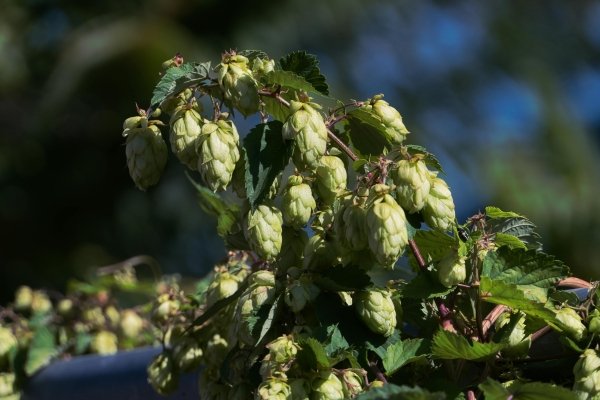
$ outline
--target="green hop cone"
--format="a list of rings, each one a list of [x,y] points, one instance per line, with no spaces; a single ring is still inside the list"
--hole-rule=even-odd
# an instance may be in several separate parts
[[[253,74],[258,75],[265,75],[273,71],[275,66],[275,60],[271,59],[264,59],[257,56],[253,61],[252,66],[252,70]]]
[[[431,178],[430,173],[424,161],[416,157],[410,160],[400,160],[394,167],[391,172],[392,179],[396,186],[396,190],[398,202],[407,212],[412,213],[420,211],[425,205],[425,201],[429,194],[431,185]]]
[[[241,278],[228,272],[222,272],[217,274],[216,274],[213,280],[208,287],[206,291],[206,306],[210,307],[218,301],[233,295],[238,289]]]
[[[178,108],[172,116],[170,122],[170,142],[172,151],[184,165],[193,170],[197,170],[198,159],[195,142],[200,135],[203,121],[198,106],[192,107],[186,105]]]
[[[177,389],[179,381],[179,376],[175,370],[174,364],[172,358],[168,355],[164,353],[161,353],[153,359],[147,369],[148,381],[155,391],[163,395],[167,395],[174,392]]]
[[[206,363],[209,367],[219,367],[227,355],[229,348],[229,344],[225,338],[218,334],[214,334],[211,338],[206,344],[204,355],[204,359]]]
[[[342,246],[350,250],[358,251],[368,247],[368,241],[366,229],[366,210],[364,207],[362,197],[355,197],[345,200],[340,208],[334,221],[334,229],[336,237]]]
[[[259,104],[258,86],[248,66],[248,59],[242,55],[238,55],[233,52],[224,54],[221,63],[217,68],[218,74],[218,81],[226,99],[245,116],[258,112]]]
[[[248,212],[247,221],[247,230],[245,231],[246,237],[251,248],[262,258],[268,261],[274,261],[280,252],[282,244],[282,228],[283,220],[282,213],[276,207],[262,204],[255,209]]]
[[[404,251],[408,243],[408,234],[406,217],[403,210],[389,194],[385,194],[374,200],[372,204],[367,210],[366,216],[368,240],[369,246],[377,261],[382,265],[386,267],[392,267]],[[385,186],[378,189],[385,189]]]
[[[327,239],[323,234],[316,234],[310,237],[304,249],[303,267],[306,269],[324,269],[336,264],[338,264],[339,258],[339,253],[337,244],[332,240]]]
[[[354,397],[363,391],[364,379],[361,375],[354,370],[350,369],[346,369],[342,371],[340,378],[342,382],[344,390],[345,398],[352,398]]]
[[[431,173],[431,187],[422,211],[425,222],[432,228],[442,231],[446,231],[450,229],[454,223],[455,219],[455,208],[451,193],[446,182],[436,176],[436,173]]]
[[[168,294],[164,294],[159,296],[152,314],[152,318],[155,323],[163,323],[167,321],[172,317],[178,313],[180,306],[180,302],[173,298]]]
[[[114,333],[110,331],[102,330],[95,334],[90,344],[90,350],[94,353],[106,355],[116,353],[118,350],[118,338]]]
[[[311,400],[340,400],[345,399],[344,389],[341,381],[332,371],[322,371],[318,377],[312,382],[312,389]]]
[[[323,155],[316,169],[316,186],[318,195],[325,204],[331,205],[339,194],[346,189],[347,179],[347,173],[344,163],[339,157],[328,155]]]
[[[8,361],[8,355],[12,348],[16,347],[18,343],[16,338],[10,329],[0,326],[0,370],[4,364]]]
[[[31,310],[33,314],[46,314],[52,310],[52,304],[47,294],[40,290],[34,290],[32,294]]]
[[[247,292],[239,298],[236,310],[236,323],[230,327],[234,330],[231,336],[236,336],[241,343],[252,346],[254,345],[257,339],[253,333],[253,318],[261,307],[272,304],[276,293],[275,286],[258,286]]]
[[[384,289],[375,289],[356,292],[353,297],[355,308],[359,316],[371,331],[387,337],[393,333],[397,323],[396,314],[391,292]]]
[[[566,333],[574,339],[580,341],[587,334],[587,330],[585,326],[582,322],[581,318],[577,312],[571,308],[568,307],[564,307],[557,312],[556,317],[558,321],[561,328],[565,330]]]
[[[287,363],[291,361],[295,358],[298,351],[299,347],[294,341],[292,335],[283,335],[272,341],[265,346],[269,349],[270,359],[277,363]]]
[[[373,113],[382,123],[385,127],[385,133],[388,140],[393,144],[401,144],[409,133],[404,124],[400,113],[393,107],[383,100],[383,95],[381,94],[375,96],[366,103],[363,107]]]
[[[314,170],[318,167],[320,159],[325,154],[327,142],[327,128],[322,116],[314,107],[315,105],[292,100],[290,108],[292,112],[284,124],[282,130],[283,138],[287,140],[295,140],[293,155],[293,161],[296,167],[300,170]]]
[[[306,245],[308,241],[308,236],[305,230],[299,229],[294,229],[284,225],[282,235],[282,246],[278,262],[278,266],[283,270],[286,270],[291,267],[301,267],[303,263],[304,251]]]
[[[28,313],[31,309],[32,301],[33,297],[33,293],[32,289],[28,286],[21,286],[15,291],[15,296],[14,307],[17,312]]]
[[[495,324],[497,335],[498,342],[506,343],[506,346],[502,350],[503,357],[518,358],[523,357],[528,354],[531,344],[531,337],[526,334],[526,324],[525,326],[526,315],[522,313],[518,313],[513,315],[509,313],[503,313],[498,319]]]
[[[573,368],[574,380],[573,390],[577,395],[579,399],[596,399],[600,392],[600,354],[597,350],[591,349],[586,349],[580,356]]]
[[[203,352],[198,343],[193,337],[183,337],[178,340],[173,348],[172,358],[174,363],[178,369],[184,372],[188,372],[192,371],[198,367],[202,360]]]
[[[589,315],[588,331],[591,333],[596,334],[600,333],[600,313],[598,309],[594,309]]]
[[[165,167],[168,156],[167,146],[163,139],[159,128],[155,125],[148,125],[145,127],[126,129],[123,133],[126,138],[126,152],[128,169],[131,177],[135,184],[139,189],[144,191],[158,182]]]
[[[202,126],[200,135],[196,141],[196,152],[198,156],[197,168],[203,179],[210,189],[214,191],[225,190],[230,182],[237,163],[240,157],[239,148],[238,150],[239,136],[237,130],[233,122],[226,120],[219,120],[216,122],[212,122],[205,120]]]
[[[0,399],[12,400],[16,400],[20,399],[20,396],[12,397],[8,396],[16,395],[18,390],[16,388],[15,383],[16,379],[16,375],[13,373],[4,372],[0,372]]]
[[[302,177],[297,175],[293,175],[289,177],[287,185],[282,197],[282,212],[283,220],[285,224],[294,228],[301,228],[307,223],[316,207],[316,202],[312,194],[311,188],[308,184],[304,183]]]
[[[280,379],[276,378],[269,378],[260,384],[257,390],[256,394],[255,399],[260,400],[269,400],[273,399],[278,400],[286,400],[291,398],[291,389],[285,380]]]
[[[307,304],[311,302],[319,295],[320,291],[319,287],[314,284],[307,276],[303,275],[299,279],[292,282],[286,289],[284,299],[285,302],[293,312],[300,312]]]
[[[466,264],[465,266],[466,257],[459,255],[457,250],[452,249],[441,259],[437,265],[438,279],[445,287],[451,287],[464,282],[466,278]]]
[[[124,337],[132,339],[136,339],[142,331],[144,327],[144,321],[137,312],[131,309],[127,309],[122,312],[121,317],[119,324],[120,330]]]
[[[291,400],[309,400],[309,396],[311,388],[309,383],[306,379],[298,378],[290,379],[288,382],[292,392]]]

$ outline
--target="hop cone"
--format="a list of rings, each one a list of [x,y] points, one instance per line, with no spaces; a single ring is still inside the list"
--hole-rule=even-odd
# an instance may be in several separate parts
[[[237,322],[232,328],[235,329],[235,333],[239,341],[247,345],[254,346],[256,339],[252,334],[251,323],[251,318],[263,305],[272,303],[276,291],[274,286],[259,286],[246,293],[238,300],[236,312]]]
[[[316,170],[316,181],[318,194],[325,204],[331,205],[339,194],[346,188],[347,180],[347,175],[345,166],[343,162],[340,158],[335,156],[326,155],[321,157],[319,164]]]
[[[431,187],[430,178],[430,174],[424,161],[415,158],[411,160],[400,160],[395,166],[391,173],[393,181],[396,186],[397,198],[400,205],[410,213],[417,212],[423,208]]]
[[[268,261],[274,260],[278,255],[281,249],[282,241],[282,230],[283,218],[281,213],[276,207],[261,204],[254,210],[249,210],[247,218],[247,224],[246,237],[252,249],[262,258]]]
[[[343,385],[339,378],[335,374],[330,371],[323,371],[312,383],[312,389],[311,400],[341,400],[345,398]]]
[[[218,67],[218,81],[226,99],[245,116],[258,112],[259,103],[258,86],[248,66],[248,59],[243,56],[235,54],[225,54],[220,65]]]
[[[576,340],[581,340],[587,334],[587,330],[585,326],[582,322],[581,318],[577,312],[571,308],[567,307],[564,307],[557,312],[556,317],[560,325],[560,327],[564,329],[567,334]]]
[[[437,268],[439,281],[446,287],[451,287],[464,282],[466,278],[466,274],[465,257],[459,256],[457,250],[451,250],[446,256],[439,261]]]
[[[197,368],[201,364],[203,352],[196,340],[191,337],[183,337],[174,346],[172,355],[174,363],[180,371],[189,372]]]
[[[338,263],[339,252],[335,242],[331,240],[327,240],[322,234],[315,234],[309,239],[304,251],[303,265],[305,269],[316,269],[329,267]]]
[[[313,211],[316,207],[316,203],[311,190],[310,186],[304,183],[301,176],[294,175],[289,177],[287,186],[282,197],[282,210],[283,220],[286,225],[296,228],[301,228],[307,223]]]
[[[356,372],[350,369],[345,369],[347,370],[343,370],[341,377],[340,377],[344,388],[345,398],[352,398],[359,394],[363,389],[364,379]]]
[[[387,102],[383,100],[383,96],[381,93],[380,95],[374,96],[364,107],[378,117],[386,128],[385,132],[388,139],[392,144],[401,144],[409,133],[402,120],[400,113],[394,108],[390,106]]]
[[[130,175],[138,188],[144,191],[151,186],[155,185],[159,180],[166,163],[168,155],[167,147],[161,135],[160,130],[156,125],[147,125],[146,127],[126,128],[123,133],[126,138],[126,149],[127,163]]]
[[[220,300],[230,296],[236,292],[238,288],[240,280],[238,277],[227,272],[223,272],[216,275],[214,279],[207,288],[206,295],[206,303],[207,307],[210,307]]]
[[[17,340],[10,329],[0,326],[0,369],[4,363],[7,359],[9,351],[17,345]]]
[[[265,346],[269,349],[270,359],[277,363],[286,363],[293,360],[296,356],[299,349],[299,347],[294,341],[291,335],[283,335],[274,340]]]
[[[230,182],[238,160],[240,156],[238,148],[239,138],[237,130],[231,121],[220,120],[216,122],[205,121],[201,129],[201,133],[196,142],[196,150],[198,157],[197,169],[201,174],[205,183],[214,191],[221,190],[225,190],[227,186]]]
[[[501,342],[506,343],[506,347],[502,348],[502,354],[506,357],[511,357],[516,358],[526,356],[531,345],[531,338],[526,334],[525,315],[526,314],[520,313],[513,315],[504,312],[496,322],[495,327],[497,333],[504,327],[511,328],[506,334],[499,338]],[[510,325],[513,318],[516,318],[516,323]]]
[[[123,335],[127,338],[136,339],[142,330],[144,326],[144,321],[138,314],[138,313],[131,309],[123,310],[119,324],[120,330]]]
[[[291,107],[292,113],[288,118],[284,124],[282,130],[283,138],[287,140],[295,140],[295,144],[293,154],[293,161],[297,168],[301,170],[313,170],[317,168],[320,158],[325,154],[327,141],[327,128],[321,114],[310,104],[291,100]]]
[[[4,372],[0,372],[0,398],[6,400],[17,400],[21,398],[21,396],[17,394],[18,388],[19,387],[15,385],[16,381],[16,376],[14,373]]]
[[[171,118],[170,124],[171,128],[170,139],[171,148],[180,161],[192,170],[197,170],[198,156],[196,152],[196,146],[195,142],[201,132],[202,119],[199,109],[184,106],[177,109]]]
[[[368,241],[366,229],[366,210],[362,205],[359,199],[355,198],[346,200],[340,208],[334,221],[334,230],[339,241],[342,246],[348,249],[356,251],[364,249],[368,246]]]
[[[408,234],[406,226],[406,218],[403,210],[389,194],[385,194],[373,202],[367,211],[366,219],[367,223],[367,230],[369,246],[375,257],[380,264],[388,267],[393,266],[404,250],[408,242]]]
[[[292,394],[290,386],[284,380],[276,378],[270,378],[263,382],[259,385],[255,399],[260,400],[269,400],[273,399],[278,400],[285,400],[290,399]]]
[[[397,321],[396,317],[396,313],[391,293],[388,290],[378,289],[356,292],[353,298],[356,310],[359,316],[372,331],[387,337],[392,334],[396,326]]]
[[[172,359],[167,354],[162,353],[155,357],[147,369],[148,381],[153,388],[159,393],[163,395],[166,395],[173,392],[177,388],[179,376],[175,373]]]
[[[455,218],[455,208],[451,193],[446,182],[432,174],[431,186],[429,194],[425,201],[425,205],[423,209],[423,214],[425,221],[430,227],[443,231],[447,231],[453,225]]]
[[[271,59],[263,59],[258,57],[253,60],[252,69],[252,73],[259,75],[265,75],[274,70],[275,64],[275,60]]]
[[[90,344],[90,348],[93,353],[102,354],[115,354],[118,350],[118,337],[112,332],[103,330],[95,334]]]
[[[284,225],[282,236],[282,246],[278,262],[278,266],[284,270],[286,270],[291,267],[301,267],[303,264],[303,259],[304,249],[308,241],[308,236],[305,230],[300,229],[298,230],[285,226]]]
[[[574,380],[573,390],[577,395],[579,399],[596,399],[600,392],[600,354],[597,350],[591,349],[586,349],[575,364],[573,368]]]
[[[588,316],[589,320],[588,327],[589,332],[592,333],[596,334],[600,333],[600,313],[598,309],[594,309]]]

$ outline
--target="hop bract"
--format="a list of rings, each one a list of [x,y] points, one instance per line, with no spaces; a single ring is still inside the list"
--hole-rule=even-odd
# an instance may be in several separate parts
[[[341,400],[345,398],[344,389],[341,381],[332,371],[323,371],[312,383],[312,390],[311,399],[318,400]]]
[[[291,398],[292,391],[290,387],[284,380],[276,378],[270,378],[260,384],[255,399],[260,400],[286,400]]]
[[[359,316],[372,331],[387,337],[392,334],[396,326],[397,321],[395,308],[392,300],[392,296],[390,291],[383,289],[372,289],[374,290],[358,291],[353,297],[355,308]]]
[[[147,122],[142,126],[130,128],[126,128],[123,133],[126,138],[126,149],[127,163],[130,175],[137,187],[141,190],[145,190],[159,181],[167,161],[168,153],[166,145],[163,139],[159,128],[155,125],[147,125]]]
[[[445,231],[449,230],[454,223],[455,219],[455,208],[451,193],[446,182],[432,173],[431,186],[429,194],[425,201],[425,205],[423,209],[423,215],[426,223],[431,227],[438,230]]]
[[[170,123],[171,128],[170,139],[171,149],[182,163],[192,170],[197,170],[198,156],[196,152],[196,146],[195,142],[201,133],[201,129],[202,119],[198,105],[194,107],[184,106],[178,108],[172,116]]]
[[[391,173],[393,181],[396,186],[396,190],[398,202],[404,209],[410,213],[418,212],[424,207],[426,198],[428,197],[431,185],[430,180],[430,173],[424,161],[416,157],[409,160],[401,160],[397,162]]]
[[[214,191],[225,190],[230,182],[237,162],[240,156],[238,147],[239,137],[237,130],[232,122],[227,120],[219,120],[215,122],[206,121],[202,126],[200,135],[196,142],[196,150],[198,157],[197,168],[202,176],[205,183]]]
[[[268,261],[275,260],[281,250],[282,240],[282,230],[283,218],[281,212],[275,207],[261,204],[256,209],[248,211],[246,237],[251,247],[259,256]]]
[[[293,161],[297,168],[301,170],[313,170],[317,168],[321,157],[325,154],[327,142],[327,128],[321,114],[310,104],[292,100],[290,108],[292,112],[284,124],[282,130],[283,138],[287,140],[295,140],[293,155]]]
[[[379,263],[387,267],[392,267],[401,255],[408,243],[408,234],[406,225],[407,221],[403,210],[389,194],[385,194],[374,200],[373,204],[368,208],[366,217],[368,238],[369,246]]]
[[[404,124],[401,116],[399,112],[387,102],[383,100],[383,95],[381,94],[375,96],[363,106],[368,110],[378,117],[386,128],[385,132],[388,140],[393,144],[401,144],[409,133]]]
[[[225,53],[221,63],[218,67],[218,82],[222,89],[226,99],[245,116],[253,114],[258,111],[259,103],[258,86],[248,66],[248,59],[244,56],[233,53]]]
[[[339,157],[328,155],[322,156],[316,169],[316,177],[317,191],[322,201],[326,204],[331,205],[340,193],[345,190],[347,182],[347,174],[345,166],[343,162]]]
[[[312,194],[311,188],[308,184],[304,183],[301,176],[293,175],[288,180],[287,186],[282,197],[282,210],[283,220],[285,224],[295,228],[300,228],[306,225],[316,206],[316,202]]]

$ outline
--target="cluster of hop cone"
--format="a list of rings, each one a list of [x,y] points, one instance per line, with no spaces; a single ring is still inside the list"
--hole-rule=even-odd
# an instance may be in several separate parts
[[[448,185],[431,166],[424,153],[408,151],[404,145],[408,132],[400,114],[379,95],[327,111],[304,92],[273,84],[268,80],[279,67],[274,60],[262,57],[250,58],[232,51],[224,54],[211,79],[167,97],[155,111],[142,111],[124,122],[128,170],[137,187],[144,190],[158,182],[169,155],[161,129],[165,124],[156,117],[168,115],[170,149],[186,167],[199,173],[202,183],[214,192],[232,191],[239,197],[241,206],[240,223],[249,250],[231,253],[233,258],[216,268],[199,310],[206,310],[237,292],[244,284],[245,290],[235,303],[220,310],[196,336],[189,333],[195,329],[178,328],[179,335],[173,335],[164,352],[149,368],[150,382],[161,392],[167,392],[176,386],[177,374],[183,369],[171,350],[185,339],[192,358],[202,360],[200,387],[202,398],[284,398],[339,399],[351,397],[382,382],[368,381],[365,369],[351,368],[304,371],[296,365],[297,337],[306,333],[301,326],[293,326],[265,346],[260,363],[261,384],[254,388],[245,378],[250,368],[247,354],[259,340],[252,330],[256,309],[273,302],[278,293],[283,293],[287,311],[298,320],[323,289],[312,281],[312,273],[335,265],[359,264],[366,268],[393,268],[408,246],[407,214],[419,213],[430,228],[450,232],[455,226],[455,208]],[[237,111],[245,117],[257,114],[263,123],[280,117],[282,141],[292,141],[291,165],[277,177],[259,204],[250,205],[247,199],[244,152],[232,117]],[[347,109],[361,109],[377,122],[389,146],[388,153],[369,158],[362,173],[349,174],[348,161],[357,159],[351,145],[345,146],[336,134],[338,125],[343,126]],[[343,295],[369,330],[386,337],[393,333],[401,316],[401,303],[391,287],[371,287]],[[448,256],[438,268],[441,283],[449,287],[466,279],[464,258],[455,253]],[[275,102],[286,112],[276,115],[270,114],[266,101]],[[224,377],[222,367],[226,357],[233,377]],[[180,68],[180,59],[174,59],[166,68]],[[192,335],[196,338],[196,346],[188,346]]]

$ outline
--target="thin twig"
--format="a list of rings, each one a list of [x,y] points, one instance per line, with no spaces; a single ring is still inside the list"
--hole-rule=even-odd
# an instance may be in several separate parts
[[[491,327],[502,313],[503,313],[509,309],[506,305],[497,305],[492,310],[484,319],[482,323],[482,331],[484,338],[487,338],[489,331]]]
[[[358,157],[346,144],[342,142],[340,138],[338,138],[328,127],[327,132],[328,132],[328,136],[337,146],[338,147],[348,155],[348,157],[352,159],[352,161],[357,161]]]

